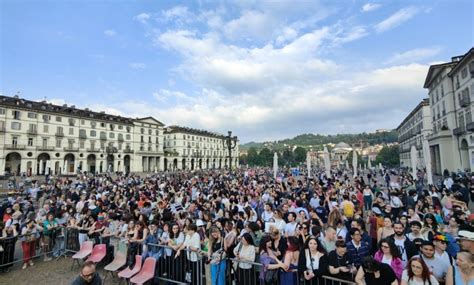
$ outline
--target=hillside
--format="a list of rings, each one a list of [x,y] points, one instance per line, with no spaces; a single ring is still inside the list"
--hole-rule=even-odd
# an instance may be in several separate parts
[[[259,149],[263,148],[265,144],[271,144],[274,149],[284,148],[284,145],[312,146],[314,148],[322,147],[322,145],[329,143],[335,143],[344,142],[350,145],[361,142],[366,142],[371,145],[383,143],[392,143],[397,141],[397,132],[393,129],[391,132],[377,133],[343,134],[332,135],[308,134],[302,134],[290,139],[285,139],[274,142],[265,142],[261,143],[255,142],[250,142],[239,146],[241,150],[247,150],[252,147]]]

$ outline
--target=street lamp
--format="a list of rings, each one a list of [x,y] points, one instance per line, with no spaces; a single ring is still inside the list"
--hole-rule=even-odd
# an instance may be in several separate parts
[[[232,131],[228,131],[228,135],[224,137],[224,141],[223,142],[225,146],[226,146],[228,150],[229,162],[229,167],[230,171],[232,169],[231,164],[232,166],[232,156],[231,151],[236,148],[237,144],[237,136],[232,137]]]

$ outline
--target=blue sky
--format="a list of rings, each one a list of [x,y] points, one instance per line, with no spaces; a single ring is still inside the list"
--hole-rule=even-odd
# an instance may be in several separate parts
[[[463,54],[474,45],[474,1],[244,1],[43,1],[3,0],[0,5],[1,15],[0,94],[12,96],[19,92],[21,97],[34,100],[46,100],[61,104],[65,103],[132,117],[153,116],[168,125],[176,124],[226,133],[230,129],[241,138],[241,142],[281,139],[304,133],[334,134],[339,133],[371,132],[378,128],[395,128],[427,93],[422,87],[429,65],[449,60],[453,56]]]

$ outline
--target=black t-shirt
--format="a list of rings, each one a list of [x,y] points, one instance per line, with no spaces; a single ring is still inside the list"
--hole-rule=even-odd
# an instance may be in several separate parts
[[[335,249],[328,254],[328,262],[329,266],[334,266],[332,267],[337,268],[343,266],[350,268],[352,261],[350,255],[346,252],[342,257],[338,255],[337,254]],[[340,272],[339,274],[335,274],[333,275],[334,277],[343,279],[347,280],[351,280],[354,278],[353,277],[352,273],[348,272]]]
[[[384,263],[380,263],[380,276],[379,278],[375,278],[374,273],[369,273],[364,270],[365,275],[365,279],[366,285],[388,285],[392,283],[393,281],[397,280],[396,276],[392,268],[388,265]]]

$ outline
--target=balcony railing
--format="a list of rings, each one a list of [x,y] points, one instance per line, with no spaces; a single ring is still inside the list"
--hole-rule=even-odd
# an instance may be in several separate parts
[[[134,153],[134,151],[133,150],[129,148],[126,148],[122,151],[125,153]]]
[[[52,151],[56,148],[53,146],[38,146],[37,149],[39,151]]]
[[[100,140],[104,140],[103,141],[107,140],[107,137],[105,136],[100,136]]]
[[[64,133],[60,132],[56,132],[55,136],[58,137],[64,137]]]
[[[5,132],[5,127],[3,126],[4,127],[0,127],[0,132]]]
[[[32,135],[36,135],[37,133],[37,129],[28,129],[27,132],[27,134]]]
[[[82,139],[87,139],[87,135],[85,134],[79,134],[79,138]]]
[[[474,122],[469,122],[471,123],[467,123],[466,127],[467,131],[472,131],[470,132],[474,131]]]
[[[5,149],[14,150],[22,150],[26,149],[26,145],[12,144],[7,144],[6,146],[5,144]]]
[[[64,147],[64,151],[71,152],[78,152],[79,150],[79,148],[77,147]]]
[[[454,129],[453,130],[453,135],[458,136],[459,136],[465,133],[465,127],[459,127]]]
[[[464,96],[460,99],[459,103],[461,107],[465,107],[469,106],[470,102],[470,98],[468,96]]]
[[[100,152],[101,150],[97,148],[89,148],[85,150],[88,152]]]
[[[110,154],[115,153],[119,152],[117,151],[119,150],[115,147],[106,147],[106,153]]]
[[[119,136],[118,139],[119,142],[123,142],[124,140],[124,138]]]

